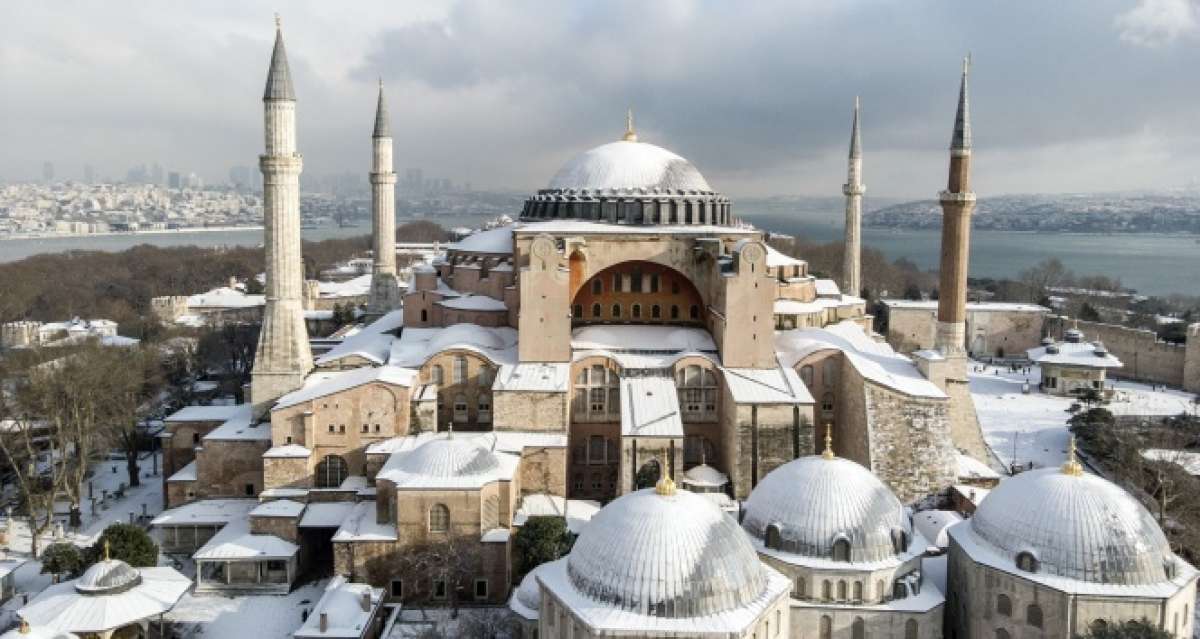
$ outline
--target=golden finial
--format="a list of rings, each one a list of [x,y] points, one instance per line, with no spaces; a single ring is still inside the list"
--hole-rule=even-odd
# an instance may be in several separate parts
[[[657,494],[664,496],[671,496],[676,494],[676,486],[674,481],[668,476],[664,475],[656,484],[655,490]]]
[[[21,618],[19,626],[19,634],[26,635],[31,633],[31,628],[27,620]]]
[[[634,120],[632,108],[627,109],[626,124],[626,130],[623,136],[623,141],[638,142],[638,137],[634,127]]]
[[[964,57],[963,62],[962,72],[964,75],[968,75],[971,64],[971,54],[970,52]]]
[[[104,557],[105,561],[111,561],[110,542],[108,539],[105,539],[104,546]]]
[[[825,438],[824,437],[825,444],[825,448],[822,454],[822,457],[827,460],[831,460],[836,457],[832,448],[832,424],[827,424]]]
[[[1068,453],[1068,460],[1062,465],[1062,473],[1072,476],[1081,476],[1083,473],[1083,469],[1076,456],[1076,439],[1074,435],[1071,435],[1069,440]]]
[[[281,29],[281,17],[280,15],[277,11],[274,15],[275,22],[277,30]]]

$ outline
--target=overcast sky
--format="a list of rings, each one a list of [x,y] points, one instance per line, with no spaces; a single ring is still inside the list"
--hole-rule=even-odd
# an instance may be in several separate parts
[[[376,78],[382,75],[391,102],[397,170],[419,165],[426,175],[524,191],[540,188],[571,155],[620,136],[626,106],[634,106],[640,137],[691,159],[717,189],[734,196],[778,194],[839,195],[854,95],[862,95],[866,184],[874,196],[929,197],[943,187],[961,56],[973,52],[971,103],[976,153],[975,189],[981,194],[1168,188],[1193,184],[1200,175],[1200,16],[1192,0],[816,1],[444,2],[73,2],[65,1],[0,3],[0,178],[11,181],[37,178],[44,160],[54,161],[60,178],[78,178],[87,162],[101,175],[121,177],[130,165],[153,162],[223,182],[232,164],[254,165],[262,147],[261,97],[273,34],[272,13],[280,10],[299,103],[299,142],[308,174],[368,170]]]

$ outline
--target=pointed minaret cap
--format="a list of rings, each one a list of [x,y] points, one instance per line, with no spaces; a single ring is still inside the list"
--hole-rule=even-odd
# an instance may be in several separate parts
[[[968,95],[968,76],[972,57],[968,54],[963,61],[961,85],[951,146],[951,150],[968,151],[972,148],[972,139],[969,114]]]
[[[265,100],[296,100],[294,92],[282,34],[280,17],[276,13],[276,37],[270,67],[263,98]]]
[[[826,424],[826,432],[824,440],[825,442],[825,448],[822,453],[822,457],[827,460],[832,460],[836,457],[832,448],[832,437],[831,432],[832,428],[832,424]]]
[[[854,159],[862,157],[860,126],[860,104],[859,97],[856,95],[854,110],[852,128],[852,133],[849,152],[849,158]]]
[[[1064,474],[1072,476],[1079,476],[1083,475],[1083,469],[1077,458],[1076,451],[1076,439],[1074,435],[1071,435],[1069,440],[1068,453],[1068,459],[1063,465],[1061,469]]]
[[[382,79],[379,79],[379,90],[376,115],[374,124],[373,137],[378,138],[387,137],[391,137],[390,128],[390,120],[386,100],[384,95]]]
[[[634,127],[634,121],[632,108],[627,109],[626,122],[626,129],[622,139],[623,141],[636,142],[638,141],[638,137]]]

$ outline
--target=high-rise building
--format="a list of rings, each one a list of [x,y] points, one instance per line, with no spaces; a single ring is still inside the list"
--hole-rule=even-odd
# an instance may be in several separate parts
[[[176,189],[182,188],[181,176],[179,172],[172,171],[168,173],[168,184],[169,188]]]
[[[53,182],[55,175],[55,168],[53,162],[49,161],[45,161],[43,165],[42,172],[43,182]]]

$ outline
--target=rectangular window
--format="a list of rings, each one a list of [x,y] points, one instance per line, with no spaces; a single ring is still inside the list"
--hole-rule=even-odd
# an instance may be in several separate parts
[[[623,291],[622,282],[622,276],[618,273],[614,273],[613,276],[612,288],[612,292],[617,293]]]
[[[643,291],[643,278],[642,273],[638,271],[634,271],[631,275],[631,292],[640,293]]]
[[[660,286],[659,274],[652,274],[650,277],[650,293],[658,293]]]
[[[476,599],[486,599],[488,596],[488,581],[485,579],[476,579],[474,583],[474,595]]]
[[[254,496],[255,493],[254,488],[254,484],[249,483],[244,486],[246,496]]]
[[[433,598],[439,600],[446,599],[447,595],[447,585],[445,579],[433,579]]]
[[[588,459],[589,463],[597,464],[601,464],[605,462],[606,445],[603,437],[597,435],[589,437],[588,454]]]

